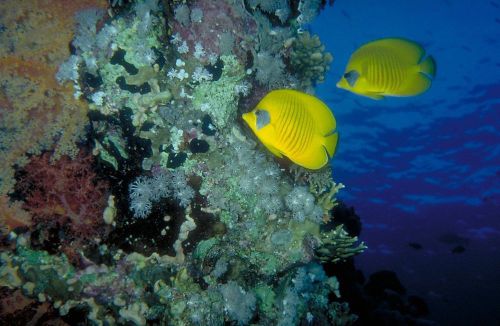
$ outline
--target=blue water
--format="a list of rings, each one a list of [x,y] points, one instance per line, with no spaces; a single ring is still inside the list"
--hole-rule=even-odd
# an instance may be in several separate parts
[[[444,0],[405,1],[397,0],[337,1],[323,12],[311,27],[335,57],[326,82],[318,87],[317,94],[334,110],[341,138],[338,151],[332,163],[335,180],[347,185],[341,197],[347,204],[355,207],[363,222],[362,237],[371,248],[356,260],[367,273],[383,269],[395,270],[411,293],[421,295],[428,301],[433,318],[446,324],[469,325],[481,322],[488,324],[500,322],[498,304],[500,297],[500,33],[500,1]],[[421,96],[407,98],[390,98],[379,101],[363,98],[335,87],[352,52],[368,41],[389,36],[403,37],[419,42],[437,60],[438,72],[431,89]],[[421,244],[421,251],[410,248],[409,241]],[[464,246],[465,252],[451,253],[456,246]]]

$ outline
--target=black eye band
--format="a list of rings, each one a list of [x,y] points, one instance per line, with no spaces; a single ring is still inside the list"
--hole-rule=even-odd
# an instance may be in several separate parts
[[[256,124],[257,129],[260,129],[270,123],[270,116],[268,111],[264,110],[256,110],[255,114],[256,114],[257,117]]]
[[[356,70],[352,70],[344,74],[344,77],[350,86],[353,87],[357,80],[359,76],[359,74]]]

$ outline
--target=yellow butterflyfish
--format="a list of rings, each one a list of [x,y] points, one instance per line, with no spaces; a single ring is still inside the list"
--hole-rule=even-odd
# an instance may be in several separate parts
[[[338,134],[336,128],[336,121],[332,112],[322,101],[311,95],[293,90],[283,89],[269,92],[257,105],[251,112],[246,113],[241,116],[262,143],[277,157],[285,156],[295,163],[309,169],[319,169],[327,164],[328,160],[334,155],[338,140]]]
[[[400,97],[417,95],[423,93],[430,87],[436,71],[436,65],[432,56],[426,56],[425,50],[418,44],[412,41],[399,38],[385,38],[365,44],[352,54],[341,80],[337,83],[337,87],[350,91],[357,94],[375,99],[381,99],[385,96],[396,96]]]

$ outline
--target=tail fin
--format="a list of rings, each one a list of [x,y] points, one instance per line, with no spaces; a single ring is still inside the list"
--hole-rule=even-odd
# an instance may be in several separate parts
[[[337,146],[339,136],[337,131],[335,130],[325,136],[324,141],[324,146],[330,158],[335,154]]]
[[[433,57],[429,55],[420,63],[420,71],[429,77],[433,79],[435,77],[436,73],[436,63]]]

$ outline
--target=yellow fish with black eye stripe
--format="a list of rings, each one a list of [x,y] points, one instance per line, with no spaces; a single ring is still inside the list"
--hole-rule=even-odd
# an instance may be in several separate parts
[[[348,63],[343,76],[336,86],[357,94],[375,99],[381,99],[385,96],[396,96],[400,97],[417,95],[426,91],[430,86],[436,72],[436,65],[432,56],[426,56],[425,50],[418,44],[409,40],[398,38],[385,38],[365,44],[353,53]]]
[[[245,113],[242,117],[262,143],[277,157],[285,156],[295,163],[309,169],[321,169],[335,153],[338,140],[338,134],[336,130],[336,121],[330,109],[319,99],[308,94],[293,90],[283,89],[269,92],[257,105],[251,112]]]

